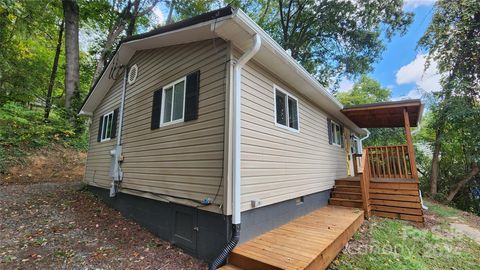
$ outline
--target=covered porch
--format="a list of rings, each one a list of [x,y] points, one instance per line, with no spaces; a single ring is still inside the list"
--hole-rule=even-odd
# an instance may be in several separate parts
[[[411,127],[416,127],[420,121],[423,108],[421,100],[407,100],[403,101],[388,102],[346,107],[341,111],[361,128],[403,128],[405,132],[405,144],[396,145],[374,146],[365,147],[361,154],[353,154],[353,163],[355,176],[346,179],[334,188],[333,197],[346,201],[353,195],[340,192],[335,193],[335,188],[349,185],[359,186],[361,200],[356,200],[365,211],[365,216],[375,215],[392,218],[398,218],[417,222],[422,227],[424,222],[419,191],[419,183],[416,163],[411,131]],[[344,203],[340,205],[348,206]]]

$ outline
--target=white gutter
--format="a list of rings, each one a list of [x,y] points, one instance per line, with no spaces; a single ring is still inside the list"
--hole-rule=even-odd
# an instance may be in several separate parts
[[[369,130],[365,128],[362,130],[366,131],[367,135],[364,137],[360,139],[360,153],[364,152],[363,151],[363,141],[367,139],[368,137],[369,139],[370,134],[371,134]]]
[[[235,62],[233,70],[233,97],[234,95],[233,104],[233,191],[232,224],[241,224],[241,174],[240,170],[241,150],[241,72],[243,67],[258,51],[261,45],[261,37],[256,33],[253,37],[253,45]]]

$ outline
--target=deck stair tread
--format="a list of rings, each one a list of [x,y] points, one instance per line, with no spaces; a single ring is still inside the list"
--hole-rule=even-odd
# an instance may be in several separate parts
[[[341,250],[359,227],[363,221],[363,210],[345,207],[329,205],[298,218],[244,243],[240,244],[231,252],[229,260],[230,264],[245,270],[270,269],[326,269],[330,263]],[[226,270],[231,270],[228,268],[220,268]]]

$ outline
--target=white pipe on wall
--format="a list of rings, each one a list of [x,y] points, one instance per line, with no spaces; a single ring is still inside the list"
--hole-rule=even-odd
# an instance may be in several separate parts
[[[129,71],[127,66],[124,66],[124,75],[122,91],[120,107],[119,112],[118,127],[117,142],[117,146],[121,146],[121,142],[122,134],[124,109],[125,101],[126,89],[127,85],[128,71]]]
[[[362,153],[363,151],[363,141],[367,139],[368,137],[369,139],[370,134],[371,134],[369,130],[365,128],[363,130],[367,132],[367,135],[364,137],[360,139],[359,152]]]
[[[232,198],[233,204],[232,224],[241,224],[241,174],[240,170],[241,150],[241,72],[243,67],[258,51],[261,45],[261,39],[257,33],[253,37],[253,45],[235,62],[233,70],[233,146],[233,186],[232,190],[233,194]]]

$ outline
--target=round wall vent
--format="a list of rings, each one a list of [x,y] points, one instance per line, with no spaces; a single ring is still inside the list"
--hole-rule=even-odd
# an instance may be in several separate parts
[[[133,84],[136,80],[138,73],[138,67],[136,64],[132,66],[129,71],[128,78],[128,82],[129,84]]]

